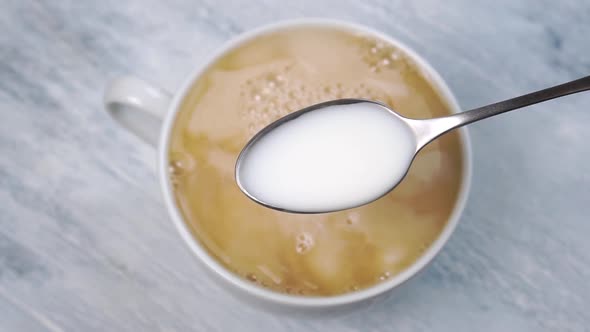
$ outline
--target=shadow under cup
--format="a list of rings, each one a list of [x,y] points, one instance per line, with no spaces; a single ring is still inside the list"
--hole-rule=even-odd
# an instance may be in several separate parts
[[[288,308],[333,308],[364,302],[400,285],[426,266],[440,250],[454,229],[465,204],[471,175],[470,150],[466,130],[460,129],[437,140],[420,152],[405,180],[392,192],[374,203],[353,210],[321,215],[296,215],[269,210],[253,202],[240,192],[234,180],[234,167],[238,154],[251,136],[271,122],[288,113],[318,102],[341,98],[363,98],[381,101],[406,117],[419,118],[442,116],[459,111],[457,103],[444,82],[426,62],[406,46],[379,33],[360,26],[325,20],[305,20],[281,23],[261,28],[233,40],[187,82],[172,104],[173,114],[167,114],[160,143],[160,168],[164,193],[171,216],[189,247],[214,273],[214,279],[227,281],[237,293],[276,309],[278,303]],[[350,288],[336,287],[338,277],[350,283]],[[344,273],[325,272],[326,266],[334,269],[343,268]]]

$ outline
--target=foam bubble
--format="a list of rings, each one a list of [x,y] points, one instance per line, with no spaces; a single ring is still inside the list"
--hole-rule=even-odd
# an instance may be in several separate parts
[[[413,68],[409,63],[410,60],[402,54],[399,50],[394,47],[372,38],[364,38],[358,51],[362,59],[368,67],[370,72],[378,74],[386,70],[404,71]]]
[[[360,221],[360,214],[357,212],[350,212],[347,217],[346,220],[346,224],[349,225],[354,225],[359,223]]]
[[[386,271],[384,272],[380,275],[378,279],[381,281],[384,281],[390,278],[391,274],[390,272]]]
[[[305,254],[306,253],[313,248],[313,247],[315,243],[313,238],[311,234],[304,232],[303,232],[296,236],[296,243],[295,248],[297,253],[301,254]]]
[[[177,188],[180,182],[178,179],[190,173],[194,168],[195,162],[192,156],[186,153],[175,152],[171,154],[169,162],[168,171],[170,176],[172,187]]]

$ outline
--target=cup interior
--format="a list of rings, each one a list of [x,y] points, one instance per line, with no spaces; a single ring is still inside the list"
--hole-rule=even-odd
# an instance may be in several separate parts
[[[181,103],[187,92],[204,71],[225,53],[259,36],[279,30],[300,27],[328,27],[367,34],[389,42],[410,57],[422,73],[438,91],[449,106],[452,113],[461,112],[458,103],[446,84],[440,76],[425,60],[404,44],[382,33],[360,25],[327,19],[302,19],[282,22],[264,26],[241,35],[228,42],[213,55],[210,59],[191,74],[178,91],[172,101],[163,124],[159,143],[158,164],[160,181],[165,203],[171,218],[184,241],[201,262],[214,273],[215,277],[230,284],[235,288],[260,300],[293,307],[317,308],[345,305],[369,299],[386,292],[402,284],[420,271],[436,256],[455,229],[465,205],[470,186],[471,172],[471,149],[466,128],[459,129],[463,159],[463,170],[459,193],[450,217],[438,237],[422,255],[403,271],[386,281],[358,291],[327,297],[306,297],[284,294],[260,287],[243,279],[227,269],[207,252],[207,251],[191,233],[175,201],[171,182],[168,171],[170,141],[174,122]]]

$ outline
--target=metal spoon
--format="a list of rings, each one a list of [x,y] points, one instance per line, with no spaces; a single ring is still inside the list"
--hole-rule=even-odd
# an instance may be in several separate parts
[[[426,145],[438,137],[456,128],[493,116],[541,102],[579,92],[590,90],[590,75],[573,81],[517,97],[449,116],[422,120],[405,118],[386,106],[378,102],[360,99],[338,99],[314,105],[292,113],[277,120],[261,130],[248,142],[241,152],[236,162],[235,175],[238,186],[249,198],[260,204],[273,209],[295,213],[318,213],[333,212],[337,210],[324,211],[310,210],[297,211],[285,207],[271,204],[250,193],[241,180],[240,175],[240,168],[245,157],[254,145],[264,136],[276,128],[306,113],[322,109],[329,106],[354,104],[359,103],[371,103],[380,107],[396,116],[406,124],[414,135],[416,144],[413,158]],[[370,203],[365,201],[352,206],[348,206],[338,210],[347,209]],[[373,201],[383,196],[383,192],[375,193]],[[388,192],[399,184],[400,180],[392,186]]]

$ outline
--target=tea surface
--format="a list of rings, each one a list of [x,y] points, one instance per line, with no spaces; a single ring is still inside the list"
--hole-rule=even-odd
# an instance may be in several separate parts
[[[340,98],[363,98],[381,101],[406,117],[427,118],[449,114],[449,109],[444,100],[406,55],[386,42],[367,36],[339,29],[310,27],[284,30],[256,38],[231,51],[214,63],[195,83],[183,102],[176,118],[171,141],[170,168],[175,198],[186,221],[195,236],[214,257],[231,271],[254,283],[280,292],[310,296],[336,295],[368,287],[392,277],[412,264],[439,235],[456,203],[462,176],[462,154],[458,133],[450,133],[432,143],[420,152],[406,177],[394,191],[369,205],[341,212],[316,215],[300,215],[283,213],[266,208],[250,200],[239,190],[234,177],[234,168],[237,157],[244,145],[258,130],[285,114],[319,102]]]

